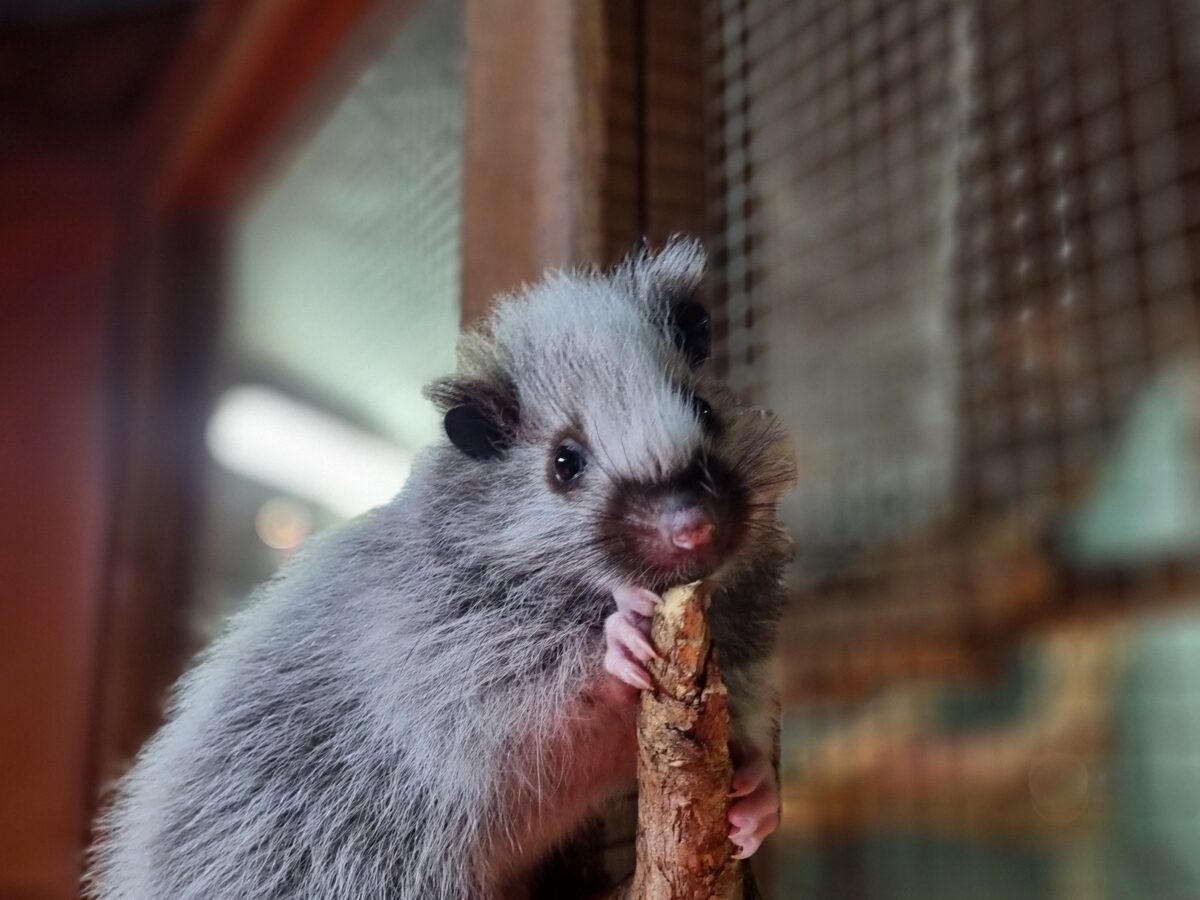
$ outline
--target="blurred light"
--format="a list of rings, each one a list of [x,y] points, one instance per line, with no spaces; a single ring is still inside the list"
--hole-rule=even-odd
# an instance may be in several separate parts
[[[409,459],[387,442],[269,388],[242,385],[225,392],[207,425],[206,436],[210,454],[223,466],[246,477],[321,504],[343,516],[352,517],[390,499],[401,487],[409,471]]]
[[[1080,818],[1087,810],[1092,800],[1092,781],[1087,760],[1080,755],[1066,751],[1052,753],[1044,752],[1031,761],[1028,771],[1028,788],[1033,807],[1044,820],[1057,824],[1066,824]]]
[[[255,526],[258,536],[267,546],[277,550],[287,551],[295,549],[312,531],[312,518],[307,508],[296,500],[286,497],[275,497],[265,502],[260,508],[255,518]]]

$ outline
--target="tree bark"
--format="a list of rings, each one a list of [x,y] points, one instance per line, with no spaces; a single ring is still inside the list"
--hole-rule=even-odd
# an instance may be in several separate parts
[[[728,704],[705,614],[712,587],[700,582],[667,590],[653,620],[652,639],[663,659],[648,666],[657,688],[642,694],[638,723],[638,793],[637,862],[634,877],[616,896],[621,900],[743,900],[743,867],[733,856],[727,820],[732,770],[729,748],[729,721]]]

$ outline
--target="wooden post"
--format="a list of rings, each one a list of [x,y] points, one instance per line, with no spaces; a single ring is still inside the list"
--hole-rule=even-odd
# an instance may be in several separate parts
[[[649,667],[657,688],[643,694],[639,716],[637,865],[632,882],[617,895],[624,900],[739,900],[742,896],[743,864],[733,858],[727,819],[732,770],[729,748],[729,718],[727,698],[705,616],[711,587],[699,582],[667,591],[653,621],[652,637],[664,660]]]
[[[603,156],[606,137],[602,125],[605,55],[602,1],[566,2],[559,0],[469,0],[466,7],[467,58],[464,151],[462,255],[462,307],[464,323],[486,314],[496,296],[537,280],[549,269],[601,262],[597,162]]]

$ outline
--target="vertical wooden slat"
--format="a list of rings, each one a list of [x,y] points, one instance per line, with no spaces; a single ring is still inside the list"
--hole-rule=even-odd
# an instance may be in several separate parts
[[[468,58],[463,247],[463,319],[469,322],[484,312],[495,295],[539,278],[547,268],[586,263],[611,264],[632,250],[644,234],[657,244],[675,232],[704,233],[704,136],[700,5],[651,3],[646,0],[585,0],[576,4],[548,0],[515,0],[502,4],[473,0],[467,4]]]
[[[652,0],[641,0],[645,48],[644,107],[644,229],[652,244],[659,244],[676,232],[704,236],[706,221],[706,125],[705,120],[702,4],[696,3],[657,3]]]
[[[125,454],[110,562],[110,586],[103,631],[105,640],[95,699],[95,781],[101,787],[120,772],[160,720],[167,689],[194,648],[189,642],[188,629],[205,464],[204,428],[207,417],[211,361],[217,326],[214,298],[219,297],[221,269],[216,225],[204,218],[173,220],[139,249],[155,258],[127,315],[125,340],[142,349],[118,390],[129,393],[132,416],[118,442]]]
[[[645,232],[645,109],[644,105],[646,37],[644,31],[643,0],[611,0],[605,5],[606,67],[604,124],[606,150],[601,165],[600,201],[603,212],[603,262],[610,263],[624,256]]]
[[[350,44],[364,36],[366,19],[395,20],[409,11],[411,0],[293,0],[287,3],[234,0],[215,3],[183,52],[174,75],[168,82],[147,127],[147,135],[157,143],[148,150],[155,155],[151,201],[167,216],[181,212],[193,215],[225,207],[246,191],[247,175],[261,168],[266,147],[280,141],[302,101],[310,96],[316,84],[327,78]],[[366,37],[387,31],[382,27],[370,29]]]
[[[0,335],[0,409],[4,410],[0,455],[0,569],[4,572],[0,611],[0,897],[63,900],[76,896],[79,873],[79,840],[86,823],[88,729],[102,591],[100,585],[110,498],[105,477],[108,466],[108,372],[113,362],[107,336],[112,270],[120,239],[115,197],[119,187],[110,149],[104,141],[89,141],[74,149],[48,145],[31,152],[5,153],[0,161],[0,292],[4,305],[4,328]]]
[[[466,15],[468,58],[463,188],[462,305],[464,322],[483,313],[493,296],[535,279],[547,268],[566,266],[595,255],[595,193],[591,160],[602,151],[603,132],[597,126],[595,97],[602,74],[591,67],[603,60],[597,52],[599,6],[596,2],[564,3],[554,0],[514,0],[504,3],[469,0]]]

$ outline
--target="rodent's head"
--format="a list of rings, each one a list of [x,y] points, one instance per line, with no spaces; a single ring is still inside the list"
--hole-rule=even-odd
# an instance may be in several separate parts
[[[456,514],[479,525],[485,548],[471,548],[502,568],[553,567],[606,590],[627,582],[655,589],[719,573],[752,559],[757,538],[778,535],[777,501],[796,480],[790,445],[777,421],[767,413],[744,406],[704,371],[709,352],[709,318],[697,298],[706,259],[696,242],[676,239],[659,253],[639,252],[608,274],[555,275],[520,296],[502,299],[482,329],[463,337],[458,374],[434,383],[427,392],[443,412],[446,433],[457,452],[455,464],[470,470]]]

